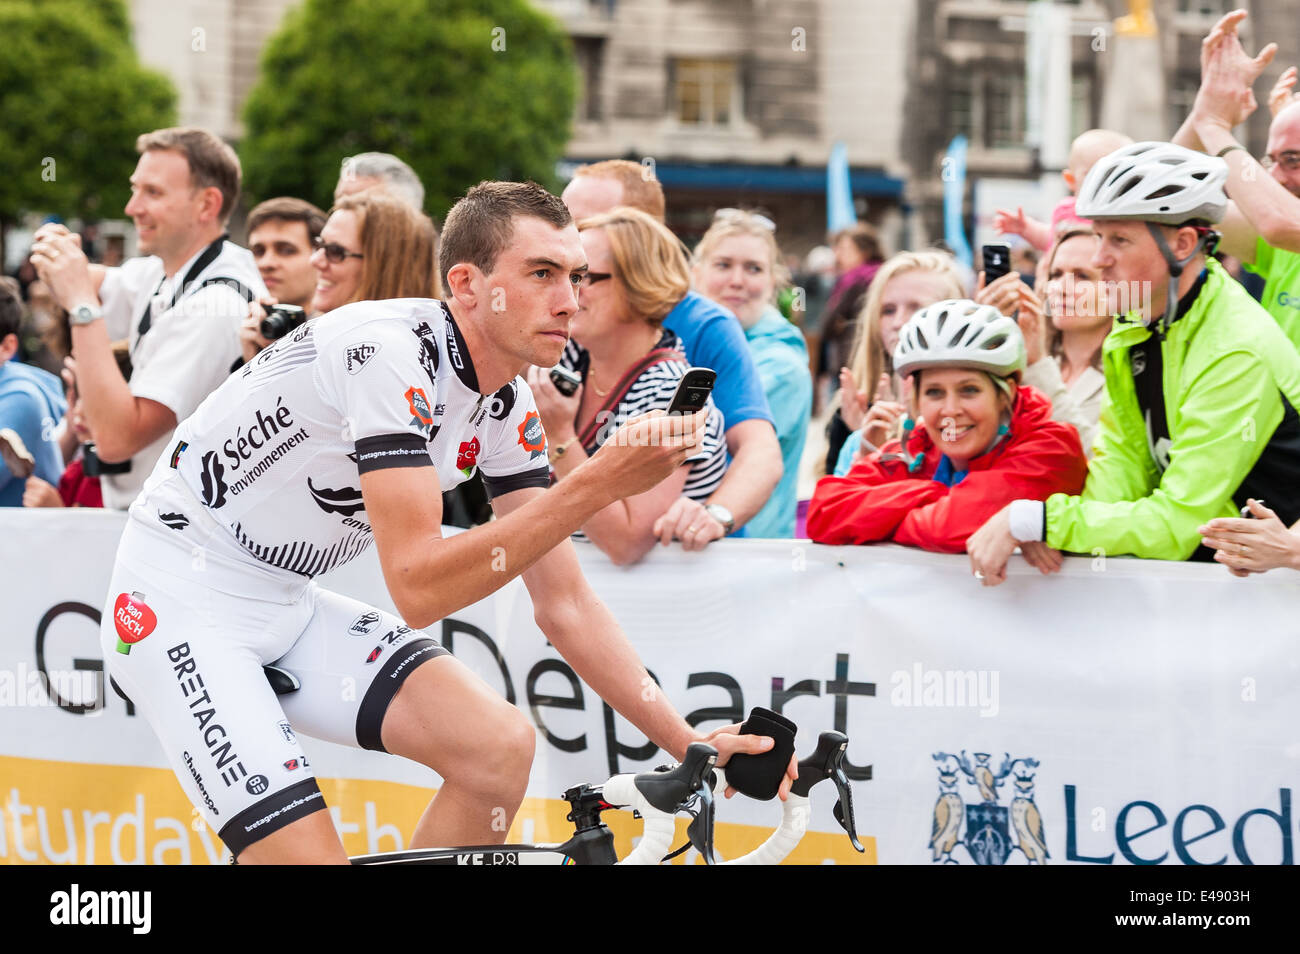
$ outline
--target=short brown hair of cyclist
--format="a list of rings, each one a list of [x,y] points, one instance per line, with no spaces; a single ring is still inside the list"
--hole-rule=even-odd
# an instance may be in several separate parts
[[[437,257],[437,232],[430,218],[404,201],[380,189],[369,189],[340,199],[331,211],[347,211],[357,215],[363,261],[361,276],[354,301],[380,300],[412,297],[423,298],[440,298],[441,290],[436,269]]]
[[[460,263],[472,264],[486,275],[493,271],[498,257],[511,241],[515,230],[515,217],[535,217],[560,230],[572,223],[572,217],[562,200],[534,182],[484,181],[470,189],[449,211],[444,222],[439,259],[439,271],[444,287],[451,268]]]
[[[622,185],[623,193],[620,205],[636,208],[663,222],[665,217],[665,199],[662,186],[653,173],[653,167],[622,159],[602,161],[578,167],[574,173],[574,177],[589,176],[617,181]]]
[[[580,231],[603,229],[609,241],[616,277],[622,283],[630,306],[637,316],[658,324],[690,290],[689,254],[679,239],[660,222],[640,209],[620,207],[608,212],[585,219],[577,225]]]
[[[172,127],[141,134],[136,140],[136,151],[142,155],[147,151],[162,150],[175,151],[184,156],[189,167],[192,186],[197,189],[215,187],[221,192],[222,202],[218,217],[222,226],[227,222],[239,197],[241,178],[241,166],[235,151],[215,134],[199,127]]]
[[[306,227],[309,245],[320,235],[326,220],[326,214],[312,203],[292,197],[276,197],[260,203],[251,210],[247,218],[246,230],[249,237],[258,228],[269,221],[300,222]]]

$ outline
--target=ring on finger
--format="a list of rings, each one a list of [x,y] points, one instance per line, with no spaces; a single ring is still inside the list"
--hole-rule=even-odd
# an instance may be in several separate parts
[[[979,570],[975,570],[973,574],[975,579],[981,581],[985,578],[984,574]]]

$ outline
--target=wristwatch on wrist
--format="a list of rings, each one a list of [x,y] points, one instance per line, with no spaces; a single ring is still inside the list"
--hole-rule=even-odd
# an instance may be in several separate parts
[[[705,508],[706,512],[721,525],[722,525],[726,534],[730,534],[735,529],[735,520],[729,509],[717,504],[708,504]]]
[[[90,304],[81,304],[71,309],[69,313],[69,320],[71,325],[86,325],[103,318],[103,312],[101,306]]]

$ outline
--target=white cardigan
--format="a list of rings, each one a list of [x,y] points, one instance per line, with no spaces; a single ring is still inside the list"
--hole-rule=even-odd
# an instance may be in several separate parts
[[[1089,365],[1068,388],[1063,381],[1058,361],[1048,354],[1025,369],[1022,381],[1042,392],[1051,400],[1053,407],[1053,420],[1074,425],[1078,431],[1084,451],[1091,459],[1093,443],[1097,434],[1099,417],[1105,392],[1105,379],[1103,373]]]

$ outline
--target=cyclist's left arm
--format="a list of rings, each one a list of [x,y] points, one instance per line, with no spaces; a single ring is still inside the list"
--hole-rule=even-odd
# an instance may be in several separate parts
[[[533,601],[535,619],[540,629],[587,685],[642,732],[676,759],[682,758],[689,743],[706,740],[719,751],[719,764],[737,752],[756,753],[771,747],[771,741],[765,737],[735,734],[735,727],[729,732],[702,733],[691,728],[667,699],[666,693],[655,684],[613,615],[593,591],[584,576],[572,543],[566,539],[521,574]],[[523,488],[492,499],[493,510],[501,518],[545,492],[537,488]],[[782,784],[783,797],[789,780]]]

